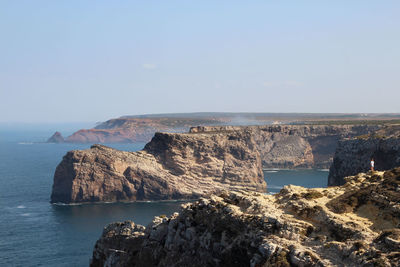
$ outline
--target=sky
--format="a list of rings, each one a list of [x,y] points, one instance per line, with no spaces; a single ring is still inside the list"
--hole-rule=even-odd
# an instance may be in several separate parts
[[[30,1],[0,0],[0,122],[68,122],[101,121],[125,115],[160,113],[193,112],[356,112],[364,113],[383,112],[400,113],[400,1],[297,1],[186,1],[87,1],[81,0],[59,1]]]

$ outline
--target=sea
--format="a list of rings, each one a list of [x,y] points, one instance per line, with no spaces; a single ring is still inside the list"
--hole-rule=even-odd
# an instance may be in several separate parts
[[[104,227],[111,222],[131,220],[138,224],[147,225],[157,215],[169,215],[179,210],[184,201],[165,201],[126,203],[84,204],[78,205],[58,205],[49,203],[55,169],[67,151],[78,149],[88,149],[91,144],[50,144],[45,142],[54,132],[54,126],[20,125],[0,125],[0,266],[88,266],[96,240],[100,237]],[[284,185],[291,184],[309,187],[326,187],[328,174],[327,170],[289,170],[267,169],[264,174],[268,187],[268,194],[277,193]],[[127,151],[137,151],[144,147],[145,143],[134,143],[132,144],[104,144],[114,148]],[[80,125],[66,125],[63,129],[66,135],[83,127]],[[62,128],[59,124],[58,129]]]

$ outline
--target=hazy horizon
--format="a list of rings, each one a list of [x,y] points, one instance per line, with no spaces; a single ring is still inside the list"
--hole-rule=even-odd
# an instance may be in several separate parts
[[[279,2],[253,1],[244,3],[239,1],[203,1],[199,2],[173,1],[88,2],[78,1],[49,1],[2,1],[0,11],[0,28],[2,33],[0,69],[0,123],[65,123],[98,122],[122,116],[141,114],[202,112],[323,113],[400,113],[400,89],[400,1],[335,1]]]

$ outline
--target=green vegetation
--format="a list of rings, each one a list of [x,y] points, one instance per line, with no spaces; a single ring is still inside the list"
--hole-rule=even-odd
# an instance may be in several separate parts
[[[323,197],[323,194],[319,192],[314,190],[310,190],[309,192],[303,194],[302,197],[303,197],[308,200],[319,198]]]
[[[312,121],[296,122],[292,124],[311,125],[393,125],[400,124],[400,120],[398,119],[389,119],[387,120],[330,120]]]

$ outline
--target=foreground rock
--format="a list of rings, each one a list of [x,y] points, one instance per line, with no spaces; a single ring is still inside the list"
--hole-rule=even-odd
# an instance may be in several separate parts
[[[157,133],[141,152],[126,152],[99,145],[95,145],[87,150],[79,150],[68,152],[56,169],[51,199],[51,203],[102,202],[148,200],[183,199],[192,199],[212,193],[228,190],[246,189],[261,192],[266,192],[266,184],[263,177],[262,167],[259,153],[251,134],[245,131],[228,133],[184,134]]]
[[[370,162],[372,157],[375,162],[375,170],[387,170],[400,165],[400,129],[398,132],[385,135],[376,135],[360,137],[352,139],[344,140],[340,141],[334,156],[333,163],[330,168],[328,183],[329,186],[341,185],[345,183],[344,177],[356,174],[360,172],[364,172],[370,169]]]
[[[105,228],[101,237],[95,245],[91,266],[400,266],[400,167],[391,171],[362,174],[347,178],[347,183],[340,187],[309,189],[296,186],[286,186],[279,194],[273,195],[245,192],[231,192],[200,199],[195,203],[183,205],[182,210],[169,217],[155,217],[152,223],[145,228],[130,221],[110,224]]]

